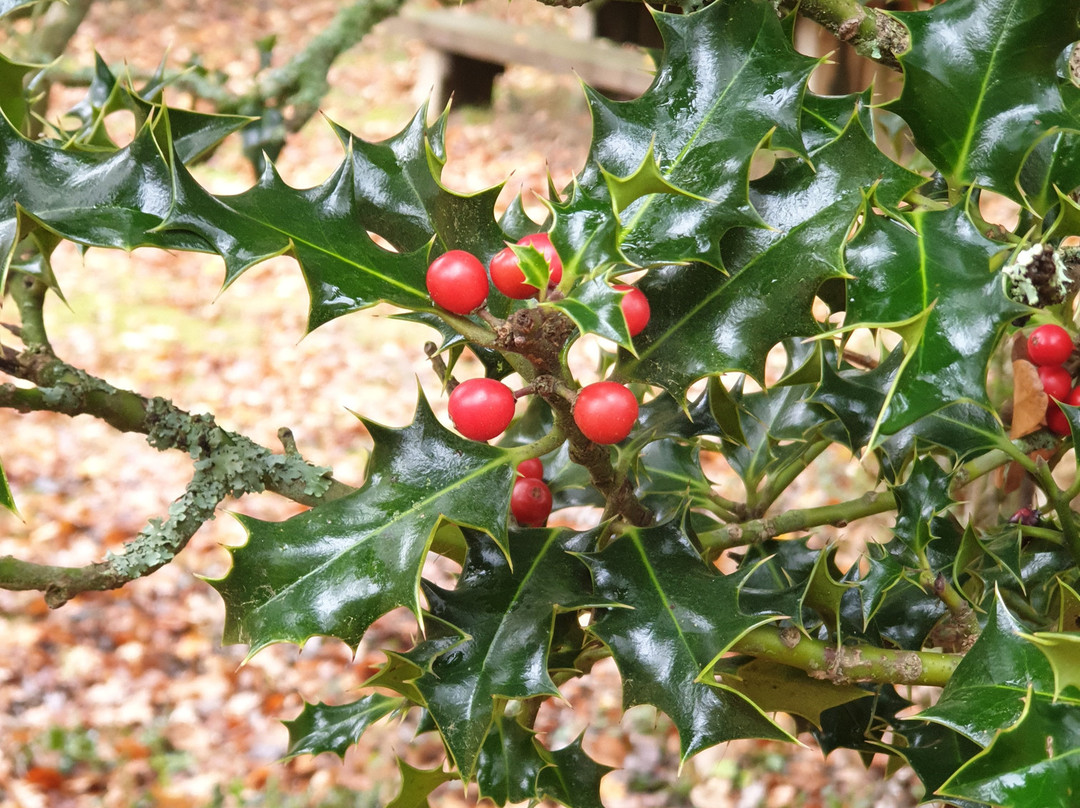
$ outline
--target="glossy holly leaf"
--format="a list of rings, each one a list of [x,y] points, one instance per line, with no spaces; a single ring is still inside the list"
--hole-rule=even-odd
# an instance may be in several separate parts
[[[415,768],[398,757],[397,761],[402,783],[401,788],[397,796],[385,808],[429,808],[428,797],[436,788],[444,783],[459,779],[455,773],[444,771],[441,767],[428,770]]]
[[[544,756],[549,764],[538,773],[537,790],[539,794],[555,800],[568,808],[604,808],[600,796],[600,781],[613,768],[597,763],[584,752],[580,736],[570,744],[555,751],[544,750]]]
[[[767,352],[777,343],[790,338],[815,336],[822,329],[811,315],[813,300],[823,282],[845,276],[842,254],[851,226],[864,204],[864,190],[873,187],[882,204],[894,205],[922,179],[886,159],[853,119],[838,138],[815,153],[812,164],[792,159],[781,161],[772,172],[752,185],[752,202],[772,229],[744,229],[731,233],[724,243],[724,273],[703,264],[656,268],[637,284],[648,296],[653,313],[649,328],[635,339],[637,357],[620,353],[619,368],[628,377],[659,385],[677,395],[695,380],[721,371],[740,370],[762,380]]]
[[[0,187],[0,266],[6,268],[20,235],[20,220],[26,217],[67,238],[85,245],[130,250],[142,246],[207,252],[211,246],[198,236],[188,232],[159,230],[174,201],[171,171],[161,153],[169,145],[160,143],[150,123],[142,127],[128,146],[116,152],[67,151],[23,138],[5,117],[0,122],[0,164],[20,167]]]
[[[6,509],[17,515],[18,511],[15,505],[14,499],[5,474],[2,463],[0,463],[0,505]]]
[[[840,136],[850,123],[854,115],[864,130],[872,138],[874,130],[874,123],[871,111],[873,88],[869,87],[860,93],[838,96],[824,96],[809,92],[804,95],[801,119],[802,136],[807,152],[811,155]]]
[[[374,441],[366,482],[358,491],[280,522],[267,522],[244,516],[239,518],[249,533],[246,545],[232,549],[233,567],[225,577],[211,581],[226,603],[224,642],[250,643],[252,653],[274,642],[304,643],[312,635],[334,636],[355,648],[373,620],[394,608],[405,605],[419,615],[418,589],[421,569],[437,526],[444,518],[461,525],[491,531],[500,543],[505,541],[513,467],[506,450],[467,440],[450,432],[438,422],[422,395],[412,424],[398,430],[364,421]]]
[[[541,770],[547,765],[538,746],[534,732],[522,726],[514,717],[506,715],[496,715],[480,753],[476,774],[476,779],[480,795],[500,806],[510,803],[524,803],[538,798],[537,779]]]
[[[939,788],[964,764],[980,751],[981,747],[963,735],[947,727],[934,723],[906,720],[897,722],[894,728],[901,742],[892,745],[892,750],[901,755],[909,763],[924,785],[927,795],[939,796]],[[955,803],[950,801],[949,805],[959,805],[963,808],[976,808],[976,804],[966,801]]]
[[[938,789],[942,795],[969,799],[1005,808],[1027,808],[1038,805],[1042,808],[1073,808],[1080,799],[1080,703],[1070,700],[1056,703],[1035,695],[1029,687],[1017,720],[995,736],[988,747],[974,758]]]
[[[704,563],[676,522],[654,528],[629,530],[599,554],[588,556],[598,594],[631,608],[603,610],[592,629],[608,645],[622,677],[624,708],[650,703],[667,714],[679,730],[682,759],[717,743],[742,737],[784,738],[787,734],[769,720],[758,707],[728,687],[719,685],[706,673],[729,647],[750,629],[775,620],[775,615],[747,615],[739,609],[738,583],[734,577],[720,575]]]
[[[1008,611],[998,593],[991,604],[987,622],[979,638],[959,664],[937,703],[919,714],[917,718],[942,724],[970,738],[982,746],[989,745],[1000,728],[1012,726],[1019,720],[1033,692],[1046,700],[1053,697],[1053,673],[1047,660],[1037,647],[1023,637],[1023,630]]]
[[[894,535],[918,556],[922,556],[928,544],[935,539],[936,517],[954,504],[950,492],[951,476],[931,457],[924,456],[916,459],[906,480],[902,483],[891,487],[897,503],[897,514]]]
[[[1080,636],[1075,634],[1040,632],[1032,635],[1025,635],[1025,638],[1035,644],[1047,657],[1054,674],[1054,698],[1057,699],[1068,687],[1075,689],[1070,695],[1074,698],[1080,694]]]
[[[861,688],[849,685],[840,685],[824,680],[811,678],[803,670],[764,660],[756,659],[741,665],[733,674],[723,675],[722,681],[742,693],[766,713],[783,712],[804,718],[820,729],[822,711],[859,699],[871,697],[871,693]]]
[[[863,621],[862,629],[865,630],[890,592],[904,579],[905,569],[893,555],[876,543],[867,543],[867,558],[868,568],[866,574],[857,580]],[[858,570],[858,565],[854,565],[853,570]]]
[[[290,188],[270,165],[253,188],[234,196],[213,197],[196,184],[183,167],[177,165],[174,180],[180,198],[166,226],[200,233],[226,261],[226,286],[249,267],[271,256],[290,252],[299,262],[311,295],[310,330],[336,317],[385,301],[411,310],[432,308],[424,281],[431,248],[440,253],[448,249],[466,249],[486,263],[504,244],[492,212],[499,187],[468,195],[456,195],[441,185],[443,119],[431,127],[425,126],[423,109],[401,133],[383,143],[367,143],[337,126],[336,130],[347,151],[344,159],[330,178],[312,189]],[[386,239],[395,250],[380,247],[369,232]]]
[[[332,752],[343,759],[347,749],[356,742],[371,725],[403,707],[406,703],[405,699],[374,693],[351,703],[336,705],[305,703],[302,713],[293,720],[283,722],[289,731],[288,757],[309,754],[316,755],[325,752]]]
[[[68,145],[77,144],[81,147],[115,151],[118,147],[105,129],[105,118],[113,112],[124,110],[133,113],[137,125],[141,126],[154,117],[161,142],[170,142],[180,160],[187,163],[206,155],[225,138],[250,123],[251,119],[246,116],[205,113],[181,108],[168,108],[168,115],[161,115],[162,92],[167,83],[164,77],[164,62],[141,91],[118,79],[99,54],[95,54],[95,65],[93,77],[83,99],[68,111],[58,126],[58,137]],[[70,121],[78,121],[80,125],[76,129],[65,125]]]
[[[901,96],[887,107],[908,122],[917,146],[956,188],[974,183],[1020,201],[1016,180],[1026,156],[1043,137],[1059,128],[1076,128],[1080,123],[1067,109],[1057,71],[1058,60],[1065,47],[1080,37],[1075,7],[1057,0],[951,0],[925,11],[896,14],[911,32],[911,47],[898,56],[905,76]]]
[[[544,304],[561,311],[573,321],[582,334],[591,333],[605,338],[630,349],[632,343],[620,305],[622,293],[618,292],[601,276],[578,284],[563,298]]]
[[[448,590],[424,582],[432,626],[425,641],[404,656],[424,671],[415,683],[459,770],[468,778],[474,771],[500,701],[542,695],[560,695],[548,672],[548,652],[556,613],[609,604],[608,598],[590,592],[587,568],[567,551],[588,546],[588,535],[542,530],[516,531],[509,540],[509,556],[494,540],[480,534],[467,534],[469,549],[456,589]]]
[[[14,62],[0,53],[0,110],[15,129],[26,134],[30,111],[30,106],[27,98],[23,91],[25,77],[41,67]],[[3,13],[2,5],[0,6],[0,17]]]
[[[973,226],[962,205],[939,211],[921,210],[910,213],[904,221],[869,214],[846,250],[845,265],[849,273],[846,329],[867,326],[889,326],[905,335],[905,357],[890,389],[877,426],[882,434],[891,434],[954,402],[970,402],[991,409],[986,389],[987,365],[1008,323],[1028,311],[1005,296],[999,276],[990,271],[989,259],[1003,247],[983,237]]]
[[[607,254],[614,260],[619,248],[635,264],[696,260],[720,267],[719,239],[728,228],[741,225],[756,226],[761,223],[746,194],[750,164],[757,146],[769,137],[776,146],[802,152],[798,126],[803,88],[817,62],[796,52],[770,4],[753,0],[724,0],[687,15],[653,13],[666,45],[651,87],[636,100],[614,102],[586,88],[593,119],[593,140],[588,162],[564,204],[555,205],[556,225],[578,249],[585,247],[580,238],[597,233],[582,226],[581,221],[593,218],[598,210],[620,209],[617,233],[608,221],[602,233]],[[610,197],[612,177],[616,188],[617,200]]]

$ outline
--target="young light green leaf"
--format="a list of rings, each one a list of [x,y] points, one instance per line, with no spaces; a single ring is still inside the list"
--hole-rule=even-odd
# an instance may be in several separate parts
[[[1040,632],[1030,635],[1022,635],[1032,642],[1046,655],[1054,674],[1054,698],[1057,699],[1070,686],[1076,691],[1070,695],[1075,699],[1080,693],[1080,635],[1061,633]]]
[[[436,788],[444,783],[459,779],[456,773],[445,771],[441,768],[426,770],[413,767],[399,757],[397,762],[402,781],[401,789],[397,796],[385,808],[429,808],[428,797]]]

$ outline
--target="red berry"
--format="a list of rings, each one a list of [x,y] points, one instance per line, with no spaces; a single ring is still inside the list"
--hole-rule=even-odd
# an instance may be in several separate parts
[[[1028,337],[1027,348],[1030,360],[1037,365],[1061,365],[1071,357],[1074,347],[1073,340],[1068,331],[1058,325],[1048,324],[1037,327]]]
[[[500,435],[507,428],[514,417],[516,401],[512,390],[500,381],[488,378],[476,378],[459,383],[449,395],[448,410],[453,423],[461,434],[472,440],[485,441]]]
[[[637,287],[626,285],[616,285],[614,289],[625,293],[620,302],[620,306],[627,323],[629,334],[632,338],[640,333],[646,326],[650,318],[650,306],[646,295]]]
[[[602,381],[585,386],[579,393],[573,408],[573,416],[576,424],[583,434],[595,443],[604,444],[612,444],[620,442],[628,436],[638,417],[638,402],[633,393],[623,385],[609,381]]]
[[[1038,367],[1038,372],[1042,386],[1044,392],[1053,399],[1064,400],[1069,394],[1072,389],[1072,379],[1069,373],[1060,365],[1046,365]]]
[[[511,496],[511,511],[514,517],[520,525],[528,527],[538,527],[544,525],[552,509],[552,495],[550,489],[542,480],[535,478],[519,477],[514,484]]]
[[[1068,436],[1071,432],[1068,420],[1056,401],[1051,401],[1048,406],[1045,419],[1049,430],[1060,436]],[[1080,386],[1072,389],[1062,401],[1066,404],[1073,406],[1080,406]]]
[[[521,477],[528,478],[543,479],[544,469],[542,461],[538,458],[531,458],[521,462],[517,467],[517,474]]]
[[[462,250],[451,250],[436,258],[429,266],[426,276],[426,285],[430,296],[436,304],[456,314],[467,314],[482,305],[486,299],[489,291],[488,279],[483,264],[474,255]]]
[[[535,296],[539,290],[533,285],[526,282],[518,257],[510,247],[505,247],[494,256],[489,266],[492,283],[503,294],[513,299],[525,299]],[[562,279],[562,264],[547,234],[542,233],[524,237],[517,242],[520,246],[530,246],[542,253],[549,265],[550,274],[549,285],[557,285]]]

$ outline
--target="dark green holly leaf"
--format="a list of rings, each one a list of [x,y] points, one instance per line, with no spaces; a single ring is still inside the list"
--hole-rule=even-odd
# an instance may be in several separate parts
[[[849,273],[846,329],[869,326],[888,326],[905,335],[905,358],[890,389],[877,427],[889,435],[954,402],[965,401],[991,408],[986,389],[987,365],[1007,324],[1028,310],[1007,299],[998,275],[990,271],[989,259],[1003,247],[984,238],[974,227],[961,205],[941,211],[919,210],[908,215],[907,222],[869,214],[845,253]]]
[[[927,722],[907,720],[897,722],[894,730],[902,741],[893,745],[893,749],[909,763],[924,785],[927,796],[938,796],[938,789],[964,764],[980,751],[981,747],[963,735],[945,726]],[[965,808],[975,808],[975,804],[966,801],[958,804]]]
[[[912,129],[917,147],[938,167],[955,188],[976,183],[1019,201],[1017,178],[1024,160],[1038,141],[1057,128],[1076,128],[1080,123],[1067,109],[1057,74],[1058,59],[1065,47],[1080,38],[1075,6],[1057,0],[951,0],[924,11],[896,14],[911,32],[911,47],[898,57],[904,72],[903,93],[888,108],[902,117]]]
[[[838,748],[850,748],[865,754],[880,753],[883,734],[897,722],[897,714],[911,707],[911,702],[899,695],[893,685],[864,685],[871,698],[854,700],[821,712],[821,729],[810,729],[825,755]]]
[[[975,757],[939,788],[942,795],[969,799],[1003,808],[1074,808],[1080,799],[1080,703],[1070,700],[1056,702],[1036,696],[1030,687],[1021,701],[1022,710],[1015,723],[1003,724],[1006,728],[995,736],[987,749]]]
[[[858,580],[858,589],[862,611],[864,631],[888,594],[903,578],[905,570],[895,557],[878,544],[869,543],[867,548],[868,568],[866,575]],[[858,569],[857,564],[853,569]]]
[[[658,440],[648,444],[639,455],[640,462],[634,470],[635,490],[645,506],[653,512],[655,521],[665,521],[676,516],[683,507],[699,507],[710,500],[713,487],[702,471],[698,449],[691,445],[681,444],[671,440]]]
[[[19,514],[18,513],[7,479],[5,475],[2,463],[0,463],[0,505],[15,514]]]
[[[932,457],[920,457],[915,462],[905,482],[891,488],[897,503],[897,518],[893,534],[918,556],[922,556],[927,545],[935,538],[936,517],[947,510],[953,503],[950,493],[951,478]]]
[[[871,113],[872,97],[872,86],[860,93],[840,96],[825,96],[808,93],[804,96],[801,120],[803,141],[808,153],[812,155],[818,150],[840,136],[850,123],[854,115],[864,130],[872,139],[874,128],[874,121]]]
[[[253,653],[269,644],[283,641],[301,644],[313,635],[335,636],[355,648],[373,620],[396,607],[405,606],[419,614],[418,589],[421,569],[437,526],[442,519],[491,532],[504,542],[514,469],[506,450],[461,438],[441,426],[422,396],[413,423],[399,430],[364,421],[375,443],[362,489],[276,524],[241,516],[248,533],[248,543],[232,550],[233,567],[226,577],[212,581],[226,603],[225,642],[249,642]]]
[[[635,339],[638,356],[621,353],[619,369],[629,377],[656,384],[677,395],[698,378],[730,370],[742,370],[759,380],[763,378],[765,357],[774,344],[793,337],[811,337],[822,331],[811,315],[813,298],[824,281],[844,277],[841,255],[853,221],[864,205],[863,189],[874,187],[883,204],[894,205],[922,179],[886,159],[853,119],[841,135],[814,155],[814,165],[799,160],[783,160],[770,174],[752,184],[754,205],[772,229],[742,229],[725,238],[724,261],[730,275],[701,264],[652,270],[638,285],[649,298],[653,314],[649,328]]]
[[[349,704],[337,705],[305,703],[303,711],[296,719],[283,722],[289,731],[288,757],[309,754],[316,755],[325,752],[332,752],[343,759],[347,749],[356,742],[369,727],[382,718],[402,708],[406,703],[405,699],[374,693]]]
[[[476,774],[476,779],[480,795],[500,806],[510,803],[523,803],[538,799],[537,778],[542,768],[547,765],[538,748],[534,732],[522,726],[514,717],[506,715],[496,715],[480,753]]]
[[[401,790],[394,800],[389,803],[386,808],[429,808],[428,797],[436,788],[444,783],[459,779],[457,774],[438,768],[427,770],[414,768],[399,757],[397,761],[402,781]]]
[[[620,305],[622,293],[618,292],[601,276],[576,285],[566,297],[546,304],[563,312],[575,323],[581,333],[593,333],[629,348],[632,343]]]
[[[172,179],[160,145],[150,124],[141,128],[130,145],[116,152],[67,151],[23,138],[4,117],[0,122],[0,164],[20,167],[0,188],[0,266],[6,267],[19,236],[19,220],[26,216],[65,237],[85,245],[130,250],[140,246],[155,246],[165,249],[208,251],[211,245],[190,232],[159,230],[174,202]]]
[[[607,181],[609,177],[637,177],[642,167],[656,162],[648,174],[653,182],[619,186],[620,238],[621,251],[636,264],[696,260],[720,267],[719,238],[732,226],[755,226],[761,223],[746,195],[750,164],[757,146],[769,137],[777,147],[802,152],[798,126],[801,97],[805,83],[817,62],[795,52],[771,5],[755,0],[725,0],[688,15],[657,13],[654,17],[666,44],[652,86],[638,99],[616,103],[588,90],[594,130],[588,165],[577,181],[587,200],[610,199]],[[664,193],[654,193],[661,181]],[[635,200],[630,192],[645,194]]]
[[[537,791],[542,795],[555,800],[568,808],[603,808],[600,796],[600,781],[613,768],[597,763],[584,752],[580,737],[567,746],[554,751],[544,750],[543,754],[549,765],[542,769],[537,780]]]
[[[424,582],[430,613],[435,619],[427,639],[405,656],[425,671],[415,682],[459,769],[467,777],[472,775],[495,714],[497,701],[560,694],[548,672],[548,654],[556,612],[608,604],[608,598],[590,593],[587,569],[567,551],[587,548],[586,534],[569,534],[546,530],[516,531],[509,541],[509,556],[491,539],[480,534],[467,534],[469,549],[456,589],[448,591]]]
[[[1012,726],[1019,720],[1033,692],[1041,698],[1050,699],[1053,694],[1053,674],[1046,657],[1030,642],[1022,636],[1022,629],[1010,614],[998,594],[991,605],[988,621],[979,638],[959,664],[936,704],[919,714],[918,718],[942,724],[955,730],[983,746],[989,745],[1000,728]]]
[[[783,738],[786,734],[749,701],[729,688],[717,685],[707,672],[725,651],[747,631],[776,619],[769,615],[747,615],[739,610],[738,582],[735,577],[720,575],[704,563],[676,522],[654,528],[629,530],[598,555],[588,556],[598,594],[632,608],[603,610],[592,629],[609,647],[622,677],[624,707],[650,703],[669,715],[679,732],[683,760],[706,747],[739,737]]]
[[[320,186],[298,190],[287,185],[270,165],[256,186],[240,194],[217,198],[204,192],[180,165],[173,178],[182,203],[176,206],[167,226],[200,233],[226,261],[226,286],[250,266],[268,257],[289,252],[299,261],[311,294],[310,329],[339,316],[385,301],[410,309],[431,308],[424,281],[432,238],[437,252],[452,248],[465,249],[486,262],[503,245],[502,234],[492,216],[498,187],[470,195],[456,195],[440,185],[443,122],[426,128],[423,109],[400,134],[383,143],[370,144],[336,128],[348,152],[336,172]],[[383,249],[369,234],[377,234],[393,245],[394,250]]]

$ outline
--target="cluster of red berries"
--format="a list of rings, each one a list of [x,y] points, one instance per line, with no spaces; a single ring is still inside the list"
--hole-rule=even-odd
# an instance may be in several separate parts
[[[1057,325],[1047,324],[1038,327],[1032,331],[1027,340],[1028,358],[1037,368],[1043,390],[1050,398],[1045,418],[1048,429],[1056,434],[1064,436],[1070,434],[1069,423],[1057,402],[1075,406],[1080,405],[1080,386],[1074,387],[1072,377],[1063,365],[1072,356],[1075,346],[1069,331]]]
[[[458,384],[449,395],[448,412],[455,426],[462,435],[472,440],[485,441],[496,437],[504,432],[514,418],[516,399],[514,392],[503,382],[486,377],[466,380]],[[578,392],[573,408],[574,421],[586,438],[600,444],[616,444],[627,438],[637,419],[639,408],[636,396],[624,385],[610,381],[601,381],[586,386]]]
[[[476,256],[464,250],[451,250],[436,258],[429,266],[426,276],[426,287],[434,303],[453,313],[466,316],[486,303],[489,290],[489,271],[491,284],[508,298],[522,300],[537,296],[539,289],[526,281],[520,260],[512,247],[506,246],[493,257],[487,271]],[[646,295],[634,286],[618,285],[613,288],[623,293],[620,304],[631,338],[645,329],[650,317],[650,308]],[[541,233],[526,236],[518,240],[516,246],[533,248],[543,256],[549,266],[549,287],[555,287],[561,282],[563,271],[562,262],[548,235]]]
[[[511,493],[511,512],[518,524],[524,527],[542,527],[551,513],[553,499],[550,489],[543,480],[544,465],[537,457],[520,462],[517,468],[517,477]]]

